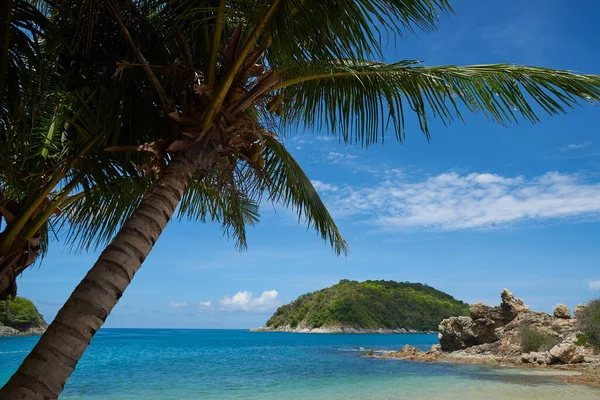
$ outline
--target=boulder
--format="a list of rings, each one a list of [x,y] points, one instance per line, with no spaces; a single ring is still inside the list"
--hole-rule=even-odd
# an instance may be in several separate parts
[[[435,353],[440,353],[442,352],[441,345],[437,344],[433,344],[428,352]]]
[[[382,355],[380,358],[393,358],[406,360],[427,361],[437,361],[442,355],[441,348],[440,350],[439,345],[433,345],[429,351],[425,352],[419,349],[407,344],[400,350],[396,352],[393,352]],[[364,356],[373,356],[373,354],[367,354]]]
[[[584,361],[585,354],[579,346],[572,344],[562,343],[555,346],[549,351],[550,355],[557,359],[562,363],[569,364],[580,363]]]
[[[563,319],[570,319],[571,317],[571,312],[569,307],[563,304],[558,304],[553,313],[555,317]]]
[[[490,319],[482,318],[475,320],[469,317],[462,316],[458,317],[452,317],[444,320],[440,323],[438,336],[442,351],[452,351],[462,349],[476,345],[487,343],[491,343],[498,340],[496,332],[496,322]]]
[[[583,311],[585,310],[586,306],[585,304],[579,304],[575,307],[574,312],[574,317],[576,318],[580,318],[582,314]]]
[[[505,323],[512,321],[519,313],[525,311],[529,311],[529,307],[523,304],[523,302],[521,299],[515,298],[512,292],[505,288],[501,293],[501,299],[502,301],[500,307],[502,311],[503,315],[503,319]]]
[[[521,359],[522,363],[527,363],[541,365],[548,365],[553,363],[554,357],[547,350],[546,352],[533,352],[522,354]]]

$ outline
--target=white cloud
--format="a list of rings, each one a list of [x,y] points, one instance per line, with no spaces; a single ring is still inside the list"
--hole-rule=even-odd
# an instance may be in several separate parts
[[[277,300],[278,293],[275,289],[270,291],[264,291],[259,298],[255,298],[251,292],[246,291],[242,292],[237,292],[233,297],[225,296],[219,303],[220,309],[226,311],[264,312],[273,311],[282,303]]]
[[[327,158],[328,162],[332,164],[336,164],[344,161],[354,159],[358,157],[358,156],[350,154],[343,153],[337,152],[329,152],[327,156]]]
[[[188,303],[184,301],[185,302],[179,302],[171,301],[168,305],[169,308],[180,308],[187,307],[188,305]]]
[[[208,301],[204,302],[200,302],[197,304],[197,308],[200,312],[200,310],[205,310],[212,309],[212,303],[211,301]]]
[[[325,192],[329,191],[330,192],[334,192],[338,190],[338,187],[332,184],[325,183],[321,181],[317,180],[312,180],[311,182],[313,186],[317,191],[318,192]]]
[[[588,147],[593,143],[589,142],[582,142],[584,143],[574,144],[570,144],[563,148],[562,150],[565,151],[570,150],[574,150],[583,149]]]
[[[522,177],[507,177],[486,173],[459,174],[452,172],[429,177],[420,181],[408,181],[401,173],[392,179],[388,178],[371,187],[337,186],[319,181],[312,182],[325,198],[333,215],[339,218],[350,217],[360,219],[386,230],[409,229],[449,230],[476,228],[491,228],[521,221],[557,218],[568,218],[600,215],[600,184],[587,182],[574,175],[552,172],[530,179]]]
[[[590,292],[591,291],[599,291],[600,289],[600,280],[596,280],[598,281],[591,281],[588,283]]]
[[[325,142],[327,142],[337,140],[339,140],[340,139],[336,136],[332,136],[334,135],[328,136],[321,135],[313,137],[318,141]]]

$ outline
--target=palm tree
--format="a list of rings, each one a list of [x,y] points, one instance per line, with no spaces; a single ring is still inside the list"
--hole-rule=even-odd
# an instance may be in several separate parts
[[[16,277],[47,251],[49,232],[56,232],[61,225],[68,229],[71,245],[80,237],[79,246],[85,249],[105,242],[140,201],[147,185],[137,173],[133,163],[124,163],[103,151],[107,146],[122,144],[119,140],[130,141],[130,127],[120,122],[118,116],[132,122],[123,106],[122,92],[113,88],[96,85],[93,89],[79,71],[72,70],[69,74],[63,74],[54,54],[68,45],[56,31],[45,7],[34,2],[15,0],[2,9],[3,27],[9,31],[3,38],[0,85],[0,223],[5,222],[0,234],[0,301],[16,296]],[[92,218],[98,209],[113,211],[103,215],[101,225],[98,218]],[[143,129],[136,129],[136,141],[145,136]],[[106,120],[98,119],[99,115],[105,116]],[[134,109],[136,116],[142,110]]]
[[[102,144],[111,143],[115,133],[97,121],[98,107],[107,100],[106,91],[85,89],[67,90],[51,56],[56,44],[49,40],[52,25],[42,9],[27,1],[17,0],[2,5],[2,29],[6,34],[2,36],[0,76],[0,223],[4,221],[4,228],[0,233],[0,301],[16,296],[16,277],[32,264],[46,251],[49,231],[53,230],[59,214],[66,215],[60,211],[67,206],[70,210],[81,202],[85,188],[89,190],[91,182],[97,189],[107,183],[97,179],[115,174],[116,163],[105,157],[99,165],[110,170],[110,174],[99,173],[101,168],[89,168],[102,154]]]
[[[594,102],[600,99],[600,77],[542,68],[508,65],[452,66],[430,67],[409,60],[388,64],[381,62],[379,33],[404,34],[415,29],[434,30],[439,15],[452,12],[447,0],[235,0],[134,1],[118,0],[91,1],[83,3],[56,0],[51,3],[66,16],[93,16],[96,25],[80,17],[71,31],[89,45],[118,32],[122,44],[128,46],[130,59],[121,59],[117,71],[124,80],[141,71],[146,74],[145,87],[152,87],[156,115],[163,115],[167,128],[162,136],[136,147],[152,155],[150,165],[160,176],[56,316],[34,349],[0,392],[0,397],[14,399],[56,399],[92,338],[126,289],[179,205],[194,215],[239,215],[231,232],[245,244],[243,226],[257,220],[257,199],[266,192],[271,200],[295,207],[340,254],[347,247],[306,176],[285,149],[276,134],[304,127],[326,127],[345,141],[367,146],[380,140],[390,122],[399,141],[404,137],[404,112],[410,107],[425,134],[429,136],[428,119],[435,116],[447,124],[469,112],[482,112],[495,122],[506,124],[522,118],[536,123],[540,109],[550,114],[562,113],[582,99]],[[210,192],[217,191],[234,207],[218,207],[222,200],[211,201]],[[140,33],[150,29],[155,33],[150,40]],[[111,150],[134,150],[122,145]],[[90,56],[98,61],[100,50]]]

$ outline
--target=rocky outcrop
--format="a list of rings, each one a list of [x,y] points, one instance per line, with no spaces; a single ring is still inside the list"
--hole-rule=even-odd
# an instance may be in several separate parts
[[[439,327],[439,331],[438,336],[442,350],[447,351],[452,351],[486,343],[494,342],[498,340],[495,330],[497,324],[494,320],[487,318],[472,319],[471,317],[460,316],[458,317],[452,317],[442,321]]]
[[[513,320],[520,312],[526,311],[530,310],[528,306],[524,305],[523,300],[514,297],[512,292],[505,288],[501,293],[501,303],[500,307],[503,311],[504,315],[504,321],[508,322]]]
[[[564,370],[574,372],[568,380],[573,383],[600,386],[600,354],[596,354],[591,347],[578,345],[576,338],[580,335],[577,318],[584,307],[577,306],[575,310],[575,318],[565,318],[571,314],[560,310],[557,315],[532,311],[505,288],[501,294],[502,303],[498,306],[489,306],[482,303],[473,304],[470,308],[468,316],[452,317],[441,321],[438,334],[440,345],[434,345],[428,352],[408,345],[398,351],[380,350],[371,350],[361,356],[374,358],[463,363],[474,364],[485,364],[493,366],[529,367],[540,367]],[[524,352],[524,348],[529,349],[536,348],[536,351]]]
[[[523,363],[536,364],[542,366],[552,364],[555,358],[550,354],[547,350],[546,352],[533,352],[522,354],[521,360]]]
[[[426,352],[415,347],[407,344],[401,350],[394,352],[376,352],[372,350],[362,355],[362,356],[375,358],[390,359],[396,359],[431,362],[435,361],[439,361],[442,356],[441,346],[437,345],[433,345],[430,350],[426,351]]]
[[[439,327],[439,332],[438,336],[443,351],[452,351],[459,350],[478,345],[495,342],[500,339],[500,333],[498,329],[508,324],[516,318],[521,312],[529,310],[529,307],[524,305],[522,300],[515,298],[513,294],[508,289],[504,289],[501,293],[501,305],[493,307],[480,303],[475,303],[470,308],[470,317],[452,317],[442,321]]]
[[[10,327],[4,326],[0,326],[0,336],[17,336],[21,333],[18,330]]]
[[[575,307],[574,312],[574,317],[576,318],[580,318],[582,314],[583,311],[585,310],[586,306],[585,304],[579,304]]]
[[[442,349],[447,358],[458,359],[462,358],[481,361],[490,360],[517,364],[524,363],[537,365],[574,364],[585,362],[600,362],[600,357],[596,356],[591,349],[575,344],[578,332],[577,319],[572,319],[569,307],[559,303],[552,315],[542,312],[532,311],[505,288],[501,294],[501,305],[493,307],[480,303],[473,304],[470,309],[470,317],[452,317],[441,322],[438,335]],[[523,331],[525,327],[533,329],[543,342],[538,351],[523,353]],[[575,310],[576,317],[580,314],[584,307],[580,305]]]
[[[0,337],[13,336],[34,336],[43,334],[45,331],[45,327],[35,327],[22,331],[16,329],[11,327],[5,326],[0,326]]]
[[[571,312],[569,307],[563,304],[558,304],[556,308],[554,310],[553,315],[558,318],[569,319],[571,318]]]

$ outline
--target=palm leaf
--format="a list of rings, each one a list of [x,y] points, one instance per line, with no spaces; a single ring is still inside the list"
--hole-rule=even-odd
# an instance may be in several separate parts
[[[180,219],[185,217],[191,220],[197,220],[203,222],[211,221],[220,223],[223,231],[227,237],[235,239],[237,247],[241,250],[247,249],[246,225],[252,226],[259,222],[259,202],[249,196],[247,192],[238,187],[234,171],[228,170],[222,171],[215,170],[207,176],[197,175],[187,188],[179,207],[179,215]]]
[[[338,228],[325,205],[322,201],[313,185],[300,166],[283,145],[274,138],[267,136],[265,140],[265,146],[263,152],[265,162],[264,169],[264,177],[259,174],[258,178],[262,180],[264,189],[269,193],[269,200],[283,205],[290,208],[298,214],[299,222],[303,217],[309,227],[313,227],[324,240],[329,242],[336,254],[347,254],[349,249]]]
[[[150,180],[142,177],[123,176],[102,182],[96,182],[84,181],[79,188],[79,192],[71,195],[64,200],[60,206],[62,212],[53,222],[57,231],[66,230],[66,243],[72,248],[78,251],[94,249],[107,244],[123,223],[137,207],[147,189],[152,184]]]
[[[404,123],[406,110],[410,109],[417,115],[421,130],[429,137],[428,119],[435,117],[447,124],[457,119],[462,120],[465,111],[484,114],[492,121],[505,124],[518,122],[520,117],[532,122],[538,122],[540,109],[549,114],[559,114],[576,105],[579,100],[600,101],[600,77],[544,68],[501,64],[464,66],[420,66],[414,61],[405,61],[391,64],[345,60],[326,63],[307,63],[290,68],[285,74],[286,79],[274,89],[281,89],[287,101],[286,125],[293,125],[299,123],[309,127],[324,127],[342,135],[345,142],[359,142],[368,145],[382,138],[388,123],[392,122],[399,140],[404,139]]]
[[[452,8],[447,0],[347,0],[333,1],[311,0],[285,0],[280,2],[265,31],[264,40],[269,41],[268,56],[270,63],[276,68],[295,62],[310,60],[329,60],[333,58],[343,58],[362,59],[381,55],[382,38],[386,36],[402,35],[419,31],[430,32],[435,30],[440,15],[452,13]],[[275,1],[258,1],[256,14],[263,15],[266,8],[271,6]],[[250,26],[258,20],[249,19]]]

